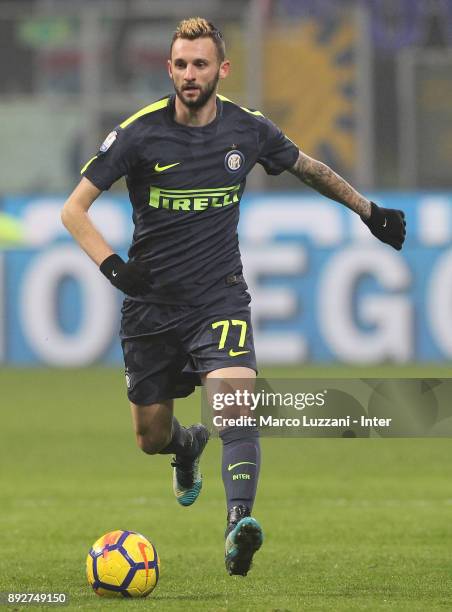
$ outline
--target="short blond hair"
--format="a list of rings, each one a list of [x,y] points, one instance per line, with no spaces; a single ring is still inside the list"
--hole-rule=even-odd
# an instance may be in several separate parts
[[[199,17],[191,17],[180,22],[177,27],[172,39],[170,51],[170,55],[174,42],[178,39],[183,39],[194,40],[200,38],[211,38],[216,46],[218,57],[221,63],[225,60],[226,52],[225,45],[222,33],[210,22],[203,18]]]

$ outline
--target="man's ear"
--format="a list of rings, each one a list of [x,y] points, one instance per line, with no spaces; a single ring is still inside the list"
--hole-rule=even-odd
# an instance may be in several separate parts
[[[169,77],[172,79],[172,66],[171,59],[168,59],[167,62],[167,68]]]
[[[230,60],[226,60],[221,63],[219,73],[219,77],[222,79],[226,78],[229,75],[230,71]]]

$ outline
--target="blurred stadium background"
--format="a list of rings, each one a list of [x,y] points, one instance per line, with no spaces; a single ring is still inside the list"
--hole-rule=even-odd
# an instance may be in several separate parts
[[[84,1],[19,0],[0,2],[1,61],[0,66],[0,115],[2,127],[0,177],[0,363],[18,365],[84,366],[95,362],[121,364],[117,335],[120,298],[65,233],[59,219],[59,207],[79,179],[79,170],[115,125],[141,107],[172,90],[166,74],[167,44],[178,20],[193,13],[207,16],[223,30],[234,69],[221,92],[241,104],[260,109],[277,123],[308,154],[321,159],[381,204],[406,210],[409,234],[403,254],[378,244],[353,214],[307,189],[288,173],[268,178],[260,167],[253,171],[242,207],[241,236],[246,273],[253,295],[257,350],[261,364],[448,362],[452,356],[452,199],[450,171],[452,160],[452,1],[433,1],[229,0],[227,10],[221,1],[98,0]],[[125,255],[131,232],[130,207],[122,180],[94,206],[93,217],[114,247]]]

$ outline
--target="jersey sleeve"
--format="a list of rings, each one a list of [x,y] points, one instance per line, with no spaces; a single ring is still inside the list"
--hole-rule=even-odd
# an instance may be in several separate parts
[[[297,146],[289,139],[284,134],[275,124],[265,117],[264,120],[265,130],[262,130],[261,137],[261,150],[257,162],[263,166],[268,175],[277,175],[293,166],[298,158],[299,150]]]
[[[131,130],[125,130],[118,126],[111,132],[108,135],[102,144],[96,156],[87,162],[81,171],[81,175],[87,178],[99,189],[103,191],[108,190],[115,181],[129,173],[135,162],[135,153],[131,141]]]

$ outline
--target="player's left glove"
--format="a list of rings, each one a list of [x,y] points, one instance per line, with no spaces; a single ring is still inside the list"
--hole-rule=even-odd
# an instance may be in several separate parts
[[[367,225],[373,235],[383,242],[390,245],[397,250],[401,250],[406,234],[406,228],[405,215],[403,211],[399,210],[382,208],[371,202],[371,214],[369,218],[365,218],[361,216],[362,221]]]

